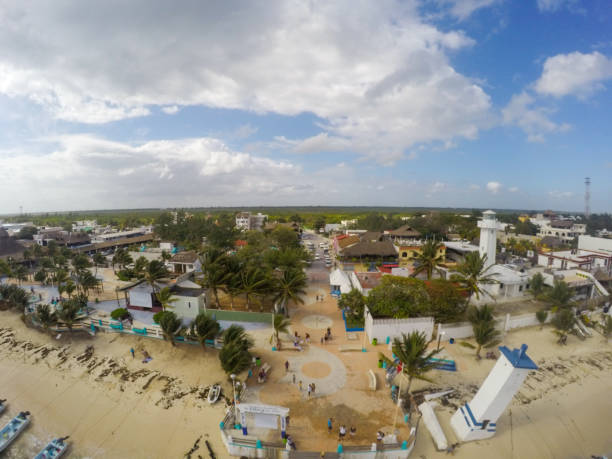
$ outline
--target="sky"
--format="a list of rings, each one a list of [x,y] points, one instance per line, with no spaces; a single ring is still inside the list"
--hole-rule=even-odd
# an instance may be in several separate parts
[[[612,11],[609,0],[346,0],[160,1],[0,0],[0,214],[67,210],[158,207],[337,205],[473,207],[583,211],[585,177],[591,177],[591,209],[595,212],[612,212]]]

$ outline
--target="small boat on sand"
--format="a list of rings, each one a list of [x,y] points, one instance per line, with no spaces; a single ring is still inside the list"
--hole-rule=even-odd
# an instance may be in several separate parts
[[[70,437],[66,436],[61,438],[54,439],[48,443],[46,447],[37,454],[33,459],[55,459],[61,457],[64,453],[68,447],[68,443],[65,441]]]
[[[214,384],[209,390],[207,398],[209,403],[213,404],[217,401],[219,397],[221,392],[221,388],[220,384]]]
[[[25,429],[30,422],[29,415],[30,415],[29,411],[24,411],[26,412],[21,412],[16,416],[5,426],[0,430],[0,452],[4,451],[10,444],[14,439],[18,437],[21,432]]]

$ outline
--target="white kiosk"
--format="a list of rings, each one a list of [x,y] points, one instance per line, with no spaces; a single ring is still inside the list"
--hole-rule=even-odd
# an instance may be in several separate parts
[[[271,405],[251,404],[244,403],[236,405],[240,413],[240,422],[244,436],[247,435],[247,414],[253,415],[254,426],[259,428],[272,429],[279,429],[279,419],[280,421],[281,438],[285,438],[286,432],[287,418],[289,414],[289,408]]]
[[[526,355],[527,345],[523,344],[520,349],[511,350],[505,346],[500,346],[501,355],[493,368],[474,397],[472,401],[461,406],[451,418],[451,424],[459,440],[468,441],[485,439],[493,436],[496,431],[496,422],[509,404],[530,371],[538,368],[536,364]]]

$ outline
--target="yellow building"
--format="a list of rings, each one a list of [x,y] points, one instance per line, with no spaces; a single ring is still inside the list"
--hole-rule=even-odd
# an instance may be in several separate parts
[[[422,245],[403,245],[399,247],[399,262],[400,266],[405,266],[405,265],[413,263],[416,259],[422,252]],[[446,248],[445,244],[440,244],[440,246],[438,249],[438,257],[441,263],[445,262]]]
[[[530,218],[529,215],[525,214],[522,214],[518,216],[518,220],[523,223],[527,221],[529,221]]]

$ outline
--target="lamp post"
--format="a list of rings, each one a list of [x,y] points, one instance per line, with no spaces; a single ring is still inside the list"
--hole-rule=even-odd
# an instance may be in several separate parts
[[[234,408],[235,424],[239,423],[238,422],[237,402],[236,396],[236,392],[235,383],[236,375],[231,373],[230,377],[232,380],[233,391],[234,401]]]
[[[440,343],[442,336],[446,334],[445,332],[442,332],[438,334],[437,351],[441,350],[440,349]]]

